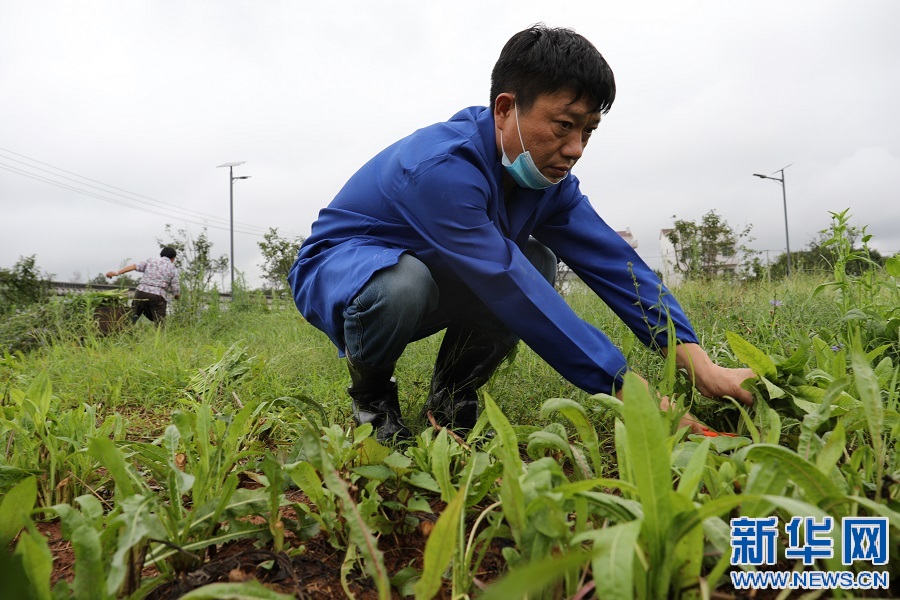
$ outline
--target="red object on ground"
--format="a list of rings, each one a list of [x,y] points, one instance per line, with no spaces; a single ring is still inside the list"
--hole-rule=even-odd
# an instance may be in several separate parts
[[[722,436],[733,437],[737,437],[737,434],[725,432],[717,432],[706,427],[701,427],[701,431],[703,436],[710,437],[717,437]]]

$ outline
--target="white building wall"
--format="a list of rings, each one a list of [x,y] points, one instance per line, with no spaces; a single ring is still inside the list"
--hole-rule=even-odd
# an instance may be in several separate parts
[[[668,234],[672,229],[662,229],[659,236],[660,250],[662,265],[662,274],[663,282],[668,286],[676,286],[683,282],[683,275],[676,270],[675,247],[669,239]]]

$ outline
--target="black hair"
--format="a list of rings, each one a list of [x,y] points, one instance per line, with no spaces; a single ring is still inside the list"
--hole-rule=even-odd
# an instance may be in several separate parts
[[[540,94],[550,94],[570,89],[575,95],[573,102],[587,98],[593,112],[607,113],[613,104],[616,90],[613,72],[598,50],[584,37],[567,28],[549,28],[541,22],[514,35],[504,46],[492,72],[490,99],[492,110],[499,93],[510,93],[515,95],[517,104],[524,110],[529,109]]]
[[[163,247],[160,253],[160,256],[165,258],[174,259],[177,254],[175,249],[170,247]]]

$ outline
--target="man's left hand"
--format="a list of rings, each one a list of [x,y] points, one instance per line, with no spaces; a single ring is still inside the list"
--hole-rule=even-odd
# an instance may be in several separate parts
[[[698,372],[695,382],[698,391],[706,397],[717,398],[729,396],[747,405],[753,405],[753,398],[750,392],[740,386],[745,380],[755,378],[753,371],[748,368],[726,368],[712,363],[710,371],[705,371],[702,378]]]
[[[752,405],[753,401],[752,394],[740,386],[744,381],[756,377],[750,368],[728,368],[720,366],[712,362],[708,355],[698,344],[687,343],[678,345],[676,349],[676,361],[679,367],[686,369],[696,388],[702,395],[712,398],[731,397],[747,405]]]

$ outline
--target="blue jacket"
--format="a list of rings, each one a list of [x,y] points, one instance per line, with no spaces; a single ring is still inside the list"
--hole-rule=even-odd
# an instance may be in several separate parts
[[[630,246],[602,220],[579,189],[579,180],[573,175],[545,190],[518,189],[514,204],[504,202],[501,162],[497,154],[493,114],[485,107],[469,107],[447,121],[418,130],[380,152],[353,175],[329,205],[321,211],[288,277],[298,309],[311,324],[325,332],[342,353],[343,311],[375,272],[395,264],[402,253],[411,252],[434,272],[455,278],[466,285],[520,338],[571,383],[590,393],[607,392],[619,387],[627,366],[623,355],[600,330],[581,319],[521,252],[530,235],[551,249],[649,346],[666,347],[666,313],[672,319],[679,342],[698,341],[679,304]]]

